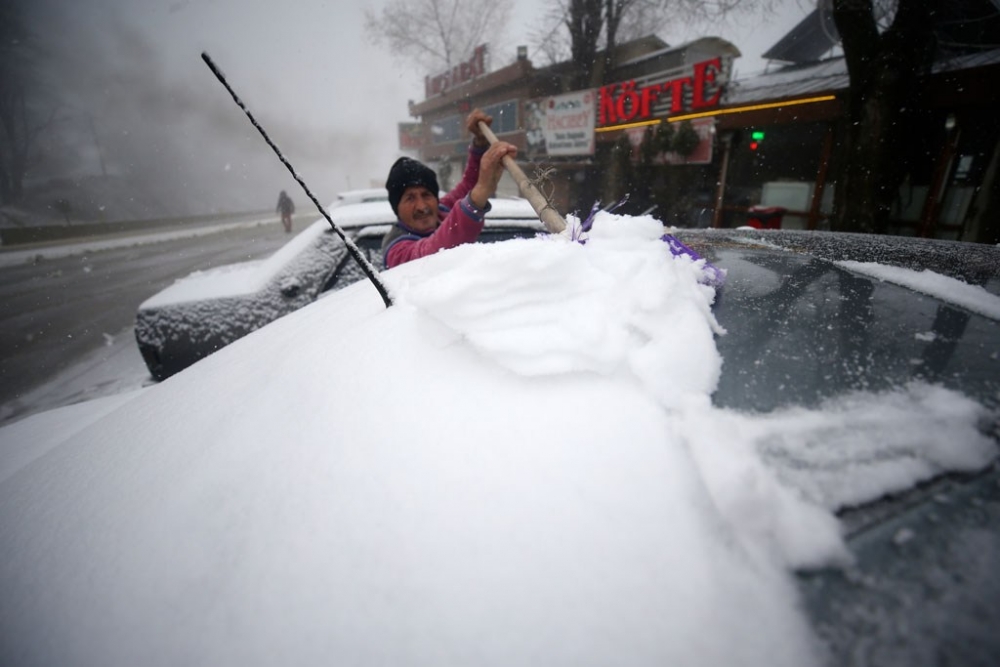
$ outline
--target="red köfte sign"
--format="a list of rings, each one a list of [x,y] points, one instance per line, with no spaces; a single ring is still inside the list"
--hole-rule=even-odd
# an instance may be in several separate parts
[[[718,75],[723,71],[720,57],[694,64],[692,76],[680,77],[661,83],[638,87],[634,80],[626,82],[607,85],[600,88],[598,126],[605,126],[647,120],[653,116],[654,107],[668,96],[670,101],[669,114],[675,114],[685,111],[695,111],[717,105],[723,91],[718,81]],[[685,108],[685,98],[690,91],[690,107]]]

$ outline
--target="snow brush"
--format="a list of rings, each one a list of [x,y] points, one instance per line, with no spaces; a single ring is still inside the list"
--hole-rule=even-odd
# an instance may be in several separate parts
[[[521,196],[528,200],[548,232],[555,234],[561,234],[567,227],[566,221],[551,205],[547,199],[537,188],[511,156],[505,155],[502,159],[503,165],[513,178],[518,187]],[[694,261],[703,261],[703,282],[717,288],[721,287],[725,281],[725,271],[719,269],[671,234],[665,234],[661,237],[674,257],[685,256]],[[582,224],[580,231],[586,234],[592,226],[594,218],[601,209],[599,201],[592,208],[590,214]],[[478,125],[481,132],[491,145],[499,141],[486,122],[480,121]],[[627,201],[627,196],[608,210],[613,211]],[[574,241],[585,242],[574,235]]]
[[[326,220],[345,244],[349,253],[358,264],[363,272],[376,289],[383,300],[386,307],[391,307],[393,303],[375,268],[357,246],[333,220],[283,154],[232,88],[221,71],[205,51],[201,56],[212,72],[229,93],[235,102],[244,112],[252,124],[259,132],[309,198],[316,206]]]

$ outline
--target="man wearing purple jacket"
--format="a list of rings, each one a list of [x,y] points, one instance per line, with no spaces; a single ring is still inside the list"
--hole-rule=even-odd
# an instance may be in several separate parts
[[[478,126],[479,121],[492,125],[492,117],[476,108],[467,118],[467,129],[475,136],[469,150],[468,161],[462,180],[445,197],[438,198],[439,187],[434,171],[418,161],[403,157],[392,166],[386,184],[389,200],[398,221],[383,239],[382,248],[385,268],[391,268],[441,250],[476,241],[483,227],[484,216],[490,208],[489,199],[494,193],[504,170],[503,156],[516,157],[517,148],[510,143],[498,141],[491,147]]]

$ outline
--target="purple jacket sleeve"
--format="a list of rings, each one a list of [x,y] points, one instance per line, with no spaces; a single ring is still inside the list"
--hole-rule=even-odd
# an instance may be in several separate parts
[[[488,147],[478,148],[470,143],[466,167],[461,181],[448,193],[441,198],[440,205],[450,210],[454,208],[456,203],[468,194],[475,185],[478,179],[481,159]]]

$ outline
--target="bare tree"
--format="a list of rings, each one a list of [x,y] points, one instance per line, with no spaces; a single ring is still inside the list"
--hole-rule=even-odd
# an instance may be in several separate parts
[[[389,0],[378,16],[370,10],[365,11],[365,31],[375,43],[385,46],[398,59],[425,72],[451,68],[471,55],[476,46],[490,41],[490,37],[502,32],[509,20],[513,0]]]
[[[581,74],[576,83],[581,87],[603,85],[606,74],[614,70],[616,46],[621,43],[660,31],[669,26],[679,24],[694,26],[701,24],[715,24],[748,14],[767,15],[773,11],[776,0],[552,0],[541,28],[530,33],[534,51],[543,53],[549,65],[569,58]]]
[[[920,82],[929,75],[936,46],[932,19],[940,0],[897,0],[894,14],[872,0],[833,0],[833,17],[840,36],[849,76],[846,136],[841,146],[844,162],[838,181],[833,228],[841,231],[886,232],[893,201],[903,180],[920,132],[913,129],[921,122]]]
[[[598,39],[601,32],[603,19],[601,11],[602,0],[569,0],[569,4],[565,22],[570,38],[571,58],[578,71],[574,88],[585,88],[592,81],[596,64],[596,55],[598,47]]]

